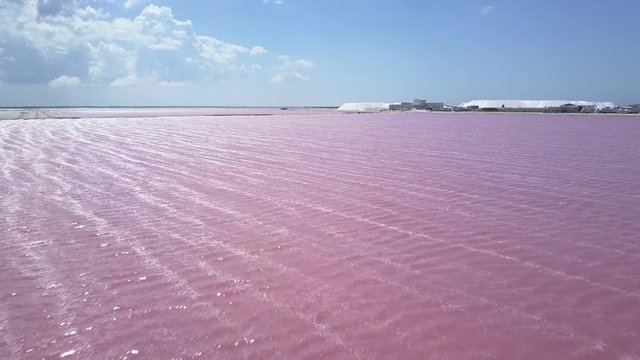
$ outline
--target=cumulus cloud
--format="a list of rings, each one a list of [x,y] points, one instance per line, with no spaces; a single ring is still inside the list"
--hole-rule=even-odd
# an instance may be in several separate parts
[[[89,63],[88,74],[89,78],[94,82],[99,83],[106,79],[120,78],[134,73],[136,68],[136,56],[132,51],[128,51],[117,44],[105,42],[100,42],[97,46],[89,45],[89,56],[91,59]]]
[[[206,59],[211,60],[219,64],[225,64],[230,62],[236,58],[240,54],[250,52],[247,48],[233,44],[223,42],[217,39],[207,36],[196,36],[196,46],[200,53],[200,56]]]
[[[491,13],[495,8],[494,6],[490,5],[491,6],[486,6],[481,9],[480,12],[481,15],[487,15]]]
[[[138,77],[136,75],[132,74],[124,77],[118,78],[111,82],[110,85],[112,87],[127,87],[136,85],[138,81]]]
[[[254,56],[263,55],[267,53],[267,50],[263,47],[259,46],[255,46],[249,51],[250,55]]]
[[[78,79],[80,84],[122,86],[129,86],[151,79],[169,86],[202,79],[213,79],[233,72],[246,73],[246,69],[255,69],[249,60],[249,56],[265,55],[268,51],[260,46],[248,48],[238,44],[226,42],[209,35],[196,33],[190,20],[176,19],[170,7],[151,5],[142,8],[136,17],[113,17],[99,6],[103,4],[111,4],[112,0],[36,0],[32,1],[14,0],[5,0],[0,8],[0,47],[5,58],[0,57],[1,82],[12,84],[49,84],[53,78]],[[124,7],[140,5],[144,1],[125,1]],[[283,62],[282,71],[288,67]],[[11,61],[6,60],[11,53]]]
[[[126,0],[123,5],[125,9],[129,10],[130,9],[140,6],[146,3],[146,0]]]
[[[37,8],[39,16],[50,16],[62,14],[70,14],[73,9],[73,5],[71,1],[63,0],[37,0]]]
[[[49,86],[54,88],[65,87],[75,87],[80,86],[82,82],[81,82],[80,78],[74,76],[70,76],[64,75],[50,81],[48,84]]]
[[[265,4],[281,5],[285,3],[284,2],[283,0],[262,0],[262,3]]]
[[[270,81],[276,83],[285,82],[291,80],[307,80],[311,77],[302,73],[302,71],[311,69],[315,67],[315,65],[312,61],[305,59],[292,59],[290,56],[284,55],[279,56],[280,64],[277,68],[277,72],[271,77]]]

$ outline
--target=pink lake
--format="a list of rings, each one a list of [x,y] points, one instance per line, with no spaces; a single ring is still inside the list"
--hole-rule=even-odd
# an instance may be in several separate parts
[[[0,121],[0,359],[431,359],[640,359],[640,116],[611,116],[400,113],[347,115],[324,111],[297,111],[209,117],[196,112],[136,117]],[[119,111],[105,116],[125,116]]]

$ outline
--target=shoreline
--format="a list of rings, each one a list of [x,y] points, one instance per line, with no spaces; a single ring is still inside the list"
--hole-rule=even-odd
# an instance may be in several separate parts
[[[464,116],[496,116],[523,115],[552,117],[575,116],[597,116],[640,117],[640,114],[602,113],[551,113],[526,111],[492,112],[470,111],[397,111],[361,112],[344,112],[325,107],[307,107],[285,108],[249,107],[245,108],[237,107],[129,107],[89,108],[83,107],[81,108],[20,108],[0,109],[0,121],[37,120],[55,119],[142,118],[182,117],[239,117],[301,115],[399,115],[404,114],[419,115],[447,115],[454,114]]]

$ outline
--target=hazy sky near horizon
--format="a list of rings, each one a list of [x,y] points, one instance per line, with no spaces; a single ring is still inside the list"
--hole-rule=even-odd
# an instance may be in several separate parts
[[[0,0],[0,106],[58,105],[337,105],[352,101],[403,101],[418,97],[454,104],[473,99],[564,99],[612,101],[621,104],[640,103],[640,0],[544,0],[528,1],[506,0],[194,0]]]

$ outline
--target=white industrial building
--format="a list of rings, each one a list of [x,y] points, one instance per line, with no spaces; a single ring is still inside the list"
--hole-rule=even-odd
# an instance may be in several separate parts
[[[570,109],[570,108],[586,112],[603,110],[617,107],[613,102],[598,102],[567,100],[474,100],[462,104],[458,107],[473,110],[508,110],[537,111]]]
[[[463,110],[494,111],[539,112],[601,112],[614,111],[619,108],[613,102],[597,102],[577,100],[473,100],[459,105],[458,109]],[[357,102],[347,103],[339,107],[337,110],[343,112],[369,112],[422,110],[442,111],[448,109],[452,109],[441,103],[431,103],[421,99],[416,99],[413,103],[408,102],[398,103],[374,102]]]
[[[413,111],[417,110],[428,111],[441,111],[445,110],[445,105],[441,102],[428,102],[423,99],[415,99],[413,103],[407,102],[403,102],[399,104],[392,104],[389,106],[389,110],[396,111]]]
[[[415,99],[414,102],[388,103],[382,102],[356,102],[344,104],[337,109],[338,111],[347,112],[367,112],[396,111],[413,111],[417,110],[430,111],[443,111],[446,107],[444,103],[440,102],[428,102],[423,99]]]

